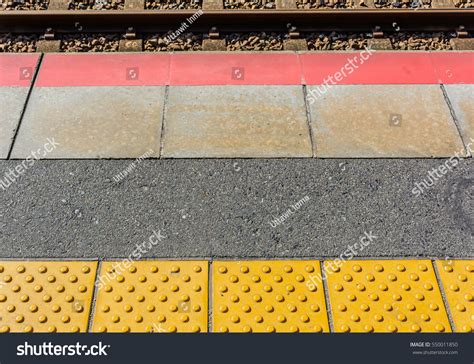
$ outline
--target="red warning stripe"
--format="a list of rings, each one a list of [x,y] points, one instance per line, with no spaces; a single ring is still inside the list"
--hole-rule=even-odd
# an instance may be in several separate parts
[[[474,52],[457,52],[455,57],[448,53],[439,52],[435,53],[429,53],[438,76],[439,83],[448,84],[474,84]]]
[[[139,54],[48,54],[44,56],[41,67],[35,86],[42,87],[106,86],[158,86],[168,84],[170,53],[157,54],[141,53]]]
[[[428,53],[384,53],[383,52],[365,51],[354,53],[329,53],[321,54],[315,57],[313,54],[302,54],[301,56],[303,71],[305,78],[306,84],[311,85],[327,83],[328,84],[432,84],[438,83],[436,73],[433,67]]]
[[[328,78],[335,79],[337,74],[336,84],[437,84],[474,83],[474,52],[376,52],[367,50],[359,53],[326,53],[318,55],[312,54],[302,54],[301,57],[306,84],[312,85],[332,82]]]
[[[279,53],[273,54],[269,53],[261,54],[250,53],[232,54],[226,53],[214,54],[210,53],[198,54],[173,54],[171,61],[170,85],[291,85],[296,85],[301,84],[301,70],[297,53]]]
[[[266,53],[215,53],[107,54],[48,54],[44,57],[35,87],[44,87],[87,86],[105,86],[216,85],[298,85],[302,84],[315,85],[324,83],[333,84],[452,84],[461,83],[474,84],[474,52],[387,52],[366,50],[361,52],[326,52],[298,53],[290,52]]]
[[[0,86],[26,87],[30,85],[38,63],[39,58],[39,54],[2,54],[0,57]]]

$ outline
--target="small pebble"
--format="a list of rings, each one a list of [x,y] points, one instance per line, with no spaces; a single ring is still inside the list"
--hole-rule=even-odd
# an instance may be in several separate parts
[[[451,38],[455,37],[455,34],[445,33],[440,32],[436,33],[394,33],[390,38],[393,48],[397,50],[452,50],[452,46],[450,43]]]
[[[456,6],[454,7],[463,8],[474,8],[474,2],[471,0],[460,0],[462,1],[456,0],[454,4]]]
[[[71,0],[68,5],[69,10],[120,10],[124,9],[124,0]]]
[[[68,35],[64,35],[61,42],[60,49],[63,52],[117,52],[119,48],[119,36],[115,34],[70,34]]]
[[[312,33],[305,35],[308,43],[308,50],[334,50],[338,51],[347,50],[353,50],[364,49],[368,44],[369,34],[359,33],[340,33],[333,32],[329,33]]]
[[[251,9],[249,10],[258,9],[275,9],[276,5],[275,1],[259,0],[224,0],[224,9]]]
[[[154,10],[158,9],[167,10],[193,9],[199,9],[202,7],[201,0],[166,0],[164,1],[157,0],[153,1],[145,1],[145,9]]]
[[[228,35],[225,37],[227,44],[227,51],[278,51],[283,50],[283,42],[288,36],[287,34],[279,33],[251,32],[253,33],[236,33]]]
[[[23,53],[28,53],[36,51],[36,43],[39,38],[39,35],[14,35],[10,33],[0,34],[0,53],[8,52]]]
[[[0,1],[0,11],[3,10],[46,10],[49,4],[49,0],[19,0],[21,1],[15,0],[17,1]]]
[[[144,44],[144,50],[152,52],[181,51],[198,51],[202,50],[202,35],[200,34],[185,33],[177,36],[174,40],[173,36],[173,32],[169,32],[164,34],[156,34],[152,35],[145,39]]]
[[[346,9],[355,8],[355,0],[298,0],[297,3],[297,9],[322,9],[326,8],[333,9]],[[362,0],[359,5],[362,6],[366,6]]]
[[[393,1],[387,0],[374,0],[374,4],[376,8],[397,8],[401,9],[412,8],[423,8],[421,9],[431,8],[431,0],[391,0]]]

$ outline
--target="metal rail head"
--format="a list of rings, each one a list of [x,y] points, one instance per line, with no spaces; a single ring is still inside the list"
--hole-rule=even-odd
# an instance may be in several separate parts
[[[301,31],[358,31],[371,32],[377,25],[382,32],[393,31],[393,23],[399,24],[402,31],[457,31],[462,24],[465,32],[474,30],[474,9],[349,9],[351,10],[339,9],[335,10],[207,10],[190,26],[188,30],[208,32],[214,26],[221,32],[242,31],[287,31],[287,24],[290,23]],[[78,31],[75,24],[79,23],[85,32],[125,32],[130,26],[137,32],[158,32],[171,30],[191,16],[195,15],[195,10],[182,10],[158,11],[150,10],[96,11],[92,10],[60,11],[16,11],[0,12],[0,31],[7,32],[43,33],[46,28],[51,28],[57,33]]]

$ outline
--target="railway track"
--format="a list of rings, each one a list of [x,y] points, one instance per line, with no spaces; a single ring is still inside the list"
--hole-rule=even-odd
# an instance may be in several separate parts
[[[379,49],[418,50],[437,50],[470,49],[474,47],[471,36],[474,30],[474,10],[455,8],[440,9],[321,9],[235,10],[226,9],[214,10],[189,9],[173,10],[122,10],[112,11],[92,10],[0,11],[0,52],[53,52],[178,51],[217,50],[237,51],[320,50],[341,50],[360,49],[367,45]],[[453,43],[458,37],[462,46]]]
[[[213,27],[222,32],[255,31],[281,31],[287,29],[289,24],[301,31],[374,31],[393,31],[395,23],[402,31],[455,31],[461,27],[466,31],[474,31],[474,11],[467,9],[394,10],[390,9],[356,9],[352,10],[204,10],[195,22],[189,25],[188,30],[197,31],[208,31]],[[82,29],[91,32],[121,32],[131,27],[138,32],[169,31],[197,13],[193,10],[145,11],[136,10],[116,11],[101,11],[87,10],[70,11],[9,11],[0,13],[0,32],[32,33],[44,32],[48,27],[58,33],[78,32],[78,23]]]

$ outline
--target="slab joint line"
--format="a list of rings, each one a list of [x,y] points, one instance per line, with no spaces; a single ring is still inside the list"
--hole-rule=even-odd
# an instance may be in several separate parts
[[[442,299],[448,318],[448,322],[450,323],[451,329],[454,333],[456,330],[456,326],[454,322],[454,321],[447,298],[446,292],[444,288],[442,280],[437,267],[436,261],[431,261],[435,275]]]
[[[44,53],[40,53],[37,64],[33,75],[31,81],[29,89],[18,121],[17,127],[13,136],[9,151],[6,160],[10,160],[13,149],[24,117],[27,107],[29,103],[30,97],[33,91],[37,77],[42,64],[43,56],[44,58]]]
[[[452,118],[457,130],[464,148],[465,149],[467,153],[467,157],[472,157],[471,151],[470,150],[467,146],[466,142],[464,141],[460,126],[459,127],[459,122],[454,109],[451,102],[449,98],[449,96],[445,87],[444,84],[440,84],[440,87],[442,91],[445,101],[446,102],[451,114]]]
[[[312,156],[314,159],[316,156],[316,147],[313,135],[311,124],[312,123],[311,110],[307,102],[307,87],[306,85],[302,85],[303,89],[304,104],[305,106],[306,116],[310,139]]]
[[[327,286],[327,275],[324,275],[324,270],[325,264],[324,266],[325,261],[323,260],[319,260],[320,264],[322,281],[321,281],[324,293],[324,297],[326,302],[326,308],[329,327],[329,331],[330,333],[334,333],[335,332],[335,328],[332,314],[332,310],[330,300],[329,291],[329,287]],[[324,280],[323,276],[325,276],[326,277]]]
[[[165,138],[165,124],[167,109],[168,100],[169,92],[169,85],[166,85],[165,88],[164,99],[163,103],[162,116],[161,130],[160,141],[159,158],[162,159],[163,157],[163,153]]]
[[[213,321],[213,287],[212,280],[213,276],[212,273],[213,265],[213,261],[212,259],[206,263],[208,263],[208,333],[214,332],[212,331]]]
[[[85,332],[92,332],[92,327],[96,309],[96,302],[98,294],[99,294],[98,290],[98,285],[96,285],[100,277],[100,274],[102,266],[102,259],[99,259],[98,261],[96,275],[94,281],[94,285],[92,293],[90,309],[88,320],[87,331]]]

